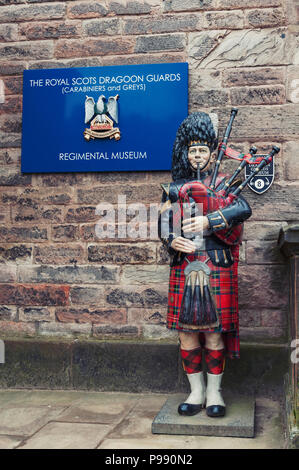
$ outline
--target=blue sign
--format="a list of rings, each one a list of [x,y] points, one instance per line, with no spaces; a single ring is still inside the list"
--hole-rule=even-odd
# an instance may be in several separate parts
[[[34,70],[25,70],[23,78],[23,125],[21,170],[26,173],[59,172],[167,170],[171,169],[171,152],[177,129],[188,112],[188,64],[184,63],[141,65]]]

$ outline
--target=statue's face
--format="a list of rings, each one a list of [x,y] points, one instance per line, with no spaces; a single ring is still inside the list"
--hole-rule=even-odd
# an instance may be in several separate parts
[[[195,146],[189,146],[188,151],[188,159],[192,168],[196,170],[199,162],[200,168],[200,169],[204,169],[206,172],[210,167],[211,165],[214,161],[214,155],[210,153],[210,149],[206,146],[197,145]]]

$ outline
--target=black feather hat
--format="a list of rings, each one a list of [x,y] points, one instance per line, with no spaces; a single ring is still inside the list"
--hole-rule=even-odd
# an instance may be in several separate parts
[[[173,147],[172,156],[172,177],[174,181],[183,178],[192,178],[192,169],[189,163],[188,156],[188,147],[192,141],[199,141],[207,144],[212,153],[217,147],[218,141],[212,121],[208,113],[203,112],[195,112],[186,117],[178,129]]]

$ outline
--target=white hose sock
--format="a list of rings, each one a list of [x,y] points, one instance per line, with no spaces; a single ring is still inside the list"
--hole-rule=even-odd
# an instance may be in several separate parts
[[[221,392],[221,382],[223,374],[224,373],[218,374],[211,374],[207,373],[207,383],[206,396],[207,398],[206,407],[216,405],[225,406],[225,405]]]
[[[203,372],[198,372],[200,373],[188,374],[187,373],[187,377],[189,381],[191,389],[191,393],[188,397],[184,402],[185,403],[197,405],[201,404],[203,405],[205,401],[205,391],[206,389],[204,379]]]

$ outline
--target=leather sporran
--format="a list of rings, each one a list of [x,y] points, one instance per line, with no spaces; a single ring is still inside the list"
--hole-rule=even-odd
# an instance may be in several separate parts
[[[185,278],[185,283],[179,318],[179,326],[185,329],[211,328],[218,326],[218,320],[217,311],[210,286],[210,277],[211,271],[206,263],[208,259],[204,262],[197,260],[189,263],[184,270]]]

